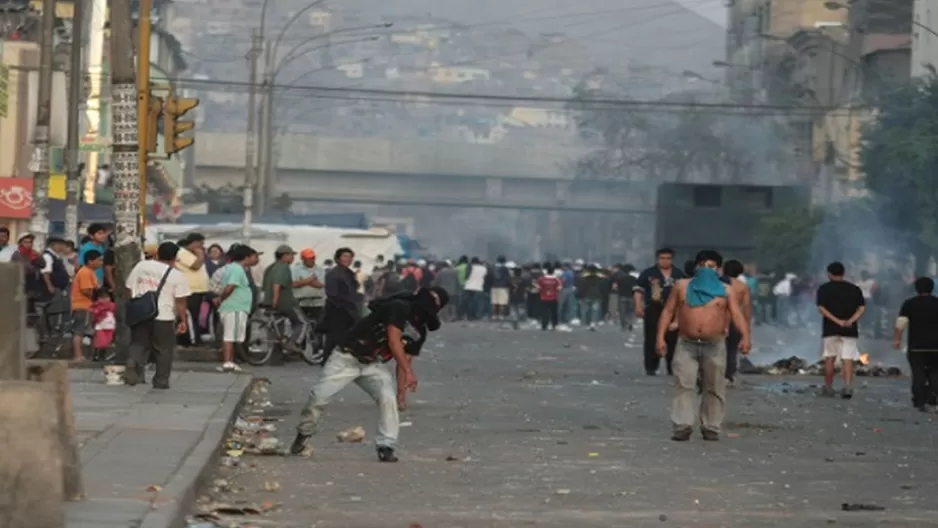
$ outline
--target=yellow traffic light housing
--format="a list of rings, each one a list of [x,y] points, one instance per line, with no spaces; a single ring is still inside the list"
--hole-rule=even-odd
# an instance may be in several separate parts
[[[181,134],[193,129],[196,124],[192,121],[182,121],[178,119],[199,105],[199,100],[195,98],[178,98],[171,93],[163,103],[162,108],[164,118],[165,154],[171,155],[187,148],[194,143],[194,138],[188,137],[180,137]]]
[[[150,153],[157,153],[158,146],[159,124],[163,108],[163,99],[151,95],[149,99],[149,107],[147,117],[147,135],[145,139],[147,152]]]

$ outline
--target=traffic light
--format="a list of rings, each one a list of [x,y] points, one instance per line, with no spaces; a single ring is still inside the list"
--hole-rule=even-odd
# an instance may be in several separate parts
[[[147,129],[146,144],[147,152],[156,154],[158,146],[158,137],[160,130],[159,126],[161,114],[163,110],[163,99],[151,95],[149,102],[149,109],[147,117]]]
[[[178,137],[183,133],[193,129],[196,124],[192,121],[178,121],[182,116],[199,105],[199,100],[195,98],[178,98],[171,93],[163,103],[165,154],[170,155],[185,149],[194,144],[194,139],[190,137]]]

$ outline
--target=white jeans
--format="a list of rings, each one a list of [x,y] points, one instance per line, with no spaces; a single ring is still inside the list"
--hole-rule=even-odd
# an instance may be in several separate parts
[[[311,389],[309,398],[301,413],[301,419],[297,427],[298,434],[314,435],[325,407],[333,397],[350,383],[354,382],[374,399],[379,408],[379,418],[375,442],[377,446],[395,447],[399,432],[399,419],[395,385],[391,373],[386,365],[381,363],[363,364],[349,354],[337,349],[329,358],[324,366],[320,377]]]

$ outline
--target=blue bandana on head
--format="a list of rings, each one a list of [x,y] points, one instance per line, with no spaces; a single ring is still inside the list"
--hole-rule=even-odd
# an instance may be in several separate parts
[[[723,298],[727,297],[726,288],[724,284],[721,280],[716,270],[709,268],[699,268],[694,271],[694,276],[690,281],[687,288],[687,304],[691,307],[701,307],[718,298]]]

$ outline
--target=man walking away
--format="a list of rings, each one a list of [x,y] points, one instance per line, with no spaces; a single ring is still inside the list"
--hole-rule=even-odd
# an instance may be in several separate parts
[[[596,331],[596,326],[602,319],[602,298],[607,296],[606,287],[606,277],[595,263],[591,263],[582,271],[576,294],[579,298],[580,313],[582,318],[582,323],[592,331]]]
[[[659,356],[665,356],[668,346],[666,339],[670,322],[676,317],[680,334],[673,360],[674,382],[676,389],[672,404],[673,441],[686,441],[690,439],[695,424],[699,421],[703,440],[718,441],[724,415],[726,375],[725,331],[731,323],[742,333],[739,347],[740,353],[747,354],[751,347],[748,325],[738,304],[732,300],[731,286],[721,281],[718,271],[722,263],[722,257],[715,250],[700,251],[695,260],[697,268],[692,279],[677,281],[660,316],[656,332],[656,349]],[[701,395],[698,403],[698,378]]]
[[[429,332],[439,330],[440,324],[437,314],[448,302],[448,296],[441,287],[374,301],[369,305],[370,313],[351,328],[346,338],[329,358],[302,411],[295,438],[290,453],[299,454],[304,451],[310,438],[316,431],[325,407],[335,395],[353,381],[373,398],[379,409],[378,432],[376,436],[376,448],[380,462],[394,462],[398,460],[395,451],[400,426],[398,404],[391,372],[385,365],[391,359],[395,360],[398,375],[405,389],[414,392],[417,386],[417,379],[413,372],[409,358],[418,354]]]
[[[913,406],[922,411],[933,411],[938,401],[938,299],[934,294],[935,283],[930,277],[919,277],[914,284],[916,295],[906,300],[901,307],[894,331],[894,346],[898,351],[901,347],[903,331],[908,330],[907,353],[911,371],[911,385]]]
[[[844,386],[841,393],[842,399],[850,399],[853,395],[852,383],[854,362],[860,359],[858,344],[859,332],[857,322],[864,314],[865,304],[863,294],[860,288],[844,279],[845,267],[841,262],[832,262],[827,268],[829,281],[817,289],[816,304],[822,317],[822,353],[825,363],[825,384],[820,395],[830,397],[835,395],[833,384],[837,359],[841,359],[844,382]]]
[[[185,334],[187,330],[186,301],[189,294],[189,283],[184,275],[175,268],[179,247],[173,242],[164,242],[158,247],[156,260],[142,260],[133,268],[126,281],[125,286],[129,291],[132,298],[137,298],[149,292],[157,292],[157,302],[158,312],[154,320],[142,323],[131,328],[131,341],[125,377],[127,385],[132,386],[145,381],[145,366],[149,357],[155,357],[156,370],[152,382],[153,389],[168,389],[174,354],[177,334]]]
[[[546,331],[549,325],[551,330],[556,330],[558,324],[559,312],[559,299],[563,285],[561,279],[556,276],[554,266],[549,263],[545,263],[544,268],[544,273],[537,281],[540,299],[540,317],[542,330]]]
[[[241,372],[240,368],[234,361],[235,346],[242,346],[246,339],[249,318],[253,304],[253,291],[248,277],[251,261],[250,257],[257,253],[251,248],[243,244],[234,249],[231,255],[232,262],[223,268],[222,290],[218,297],[220,301],[218,312],[221,318],[223,327],[223,339],[222,343],[223,363],[218,370],[225,372]]]
[[[729,279],[730,291],[730,301],[736,304],[741,310],[744,316],[750,335],[752,322],[752,305],[750,289],[743,274],[744,268],[743,264],[737,260],[729,260],[723,264],[724,276]],[[742,332],[731,323],[728,329],[726,340],[726,347],[727,353],[725,377],[729,383],[734,383],[738,365],[738,357],[739,347],[742,337]]]
[[[656,353],[656,331],[660,318],[675,282],[686,277],[684,273],[673,266],[674,251],[669,248],[661,248],[656,253],[656,265],[646,269],[640,274],[633,289],[636,317],[644,319],[644,367],[647,375],[655,376],[660,366],[661,357]],[[672,321],[668,320],[667,325],[668,329],[665,338],[667,344],[666,363],[668,375],[672,375],[672,365],[678,334],[676,330],[669,326]]]

